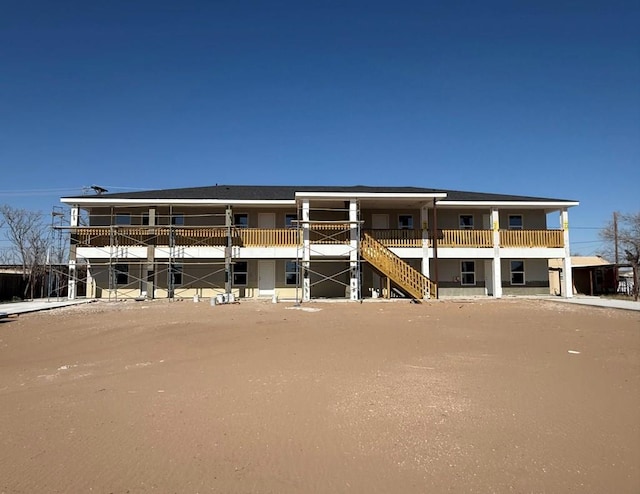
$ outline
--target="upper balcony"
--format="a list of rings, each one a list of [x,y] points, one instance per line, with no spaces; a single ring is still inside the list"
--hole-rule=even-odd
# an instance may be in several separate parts
[[[79,247],[140,246],[179,246],[183,247],[200,246],[227,247],[227,230],[224,226],[202,227],[180,227],[115,226],[113,227],[78,227],[72,229],[72,243]],[[294,247],[302,244],[302,232],[295,228],[246,228],[232,227],[231,232],[232,245],[240,247]],[[553,248],[564,247],[563,230],[499,230],[500,247],[515,248]],[[492,230],[438,230],[438,240],[437,244],[439,248],[490,248],[494,247]],[[366,231],[388,248],[423,248],[423,231],[418,229],[381,229]],[[327,223],[313,226],[309,233],[309,243],[326,245],[345,244],[350,243],[351,233],[347,224]],[[429,247],[433,247],[433,239],[430,231],[427,240]]]

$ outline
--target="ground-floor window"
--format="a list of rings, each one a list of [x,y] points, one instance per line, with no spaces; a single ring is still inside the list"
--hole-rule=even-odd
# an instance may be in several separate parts
[[[461,285],[476,285],[475,268],[475,261],[461,261]]]
[[[236,261],[233,267],[233,286],[246,286],[248,277],[248,265],[247,261]]]
[[[286,285],[298,285],[298,278],[297,265],[296,261],[286,261],[285,266],[285,275]]]
[[[114,270],[115,277],[115,281],[117,285],[127,285],[129,282],[129,268],[128,264],[116,264]]]
[[[172,282],[173,286],[183,285],[183,266],[181,265],[172,265],[170,268],[170,273],[172,277]]]
[[[511,281],[511,285],[525,285],[525,268],[523,260],[512,260],[510,263]]]

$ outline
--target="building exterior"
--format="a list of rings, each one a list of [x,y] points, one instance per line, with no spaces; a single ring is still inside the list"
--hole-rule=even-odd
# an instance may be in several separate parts
[[[599,256],[571,256],[573,288],[573,294],[596,296],[603,295],[612,295],[618,293],[630,293],[626,280],[625,273],[629,272],[630,266],[626,264],[619,264],[611,263]],[[563,259],[550,259],[549,266],[550,293],[556,295],[562,295]]]
[[[569,251],[568,209],[579,203],[569,200],[408,187],[324,186],[217,186],[124,193],[102,193],[92,196],[65,197],[60,200],[70,207],[70,299],[76,296],[78,265],[87,265],[87,296],[106,298],[137,298],[212,297],[224,293],[239,297],[276,297],[306,301],[316,298],[347,298],[353,300],[369,297],[402,295],[420,299],[441,296],[488,296],[549,294],[548,259],[561,259],[565,274],[563,293],[572,297],[571,262]],[[547,214],[558,213],[559,228],[547,228]]]

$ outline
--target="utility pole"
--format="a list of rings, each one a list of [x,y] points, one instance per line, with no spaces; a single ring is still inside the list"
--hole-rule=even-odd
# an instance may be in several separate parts
[[[614,238],[615,258],[615,262],[617,268],[619,261],[618,239],[618,229],[617,216],[617,212],[613,212],[613,220]]]
[[[618,290],[619,278],[618,270],[619,272],[619,260],[618,237],[618,233],[617,212],[613,212],[614,247],[615,255],[614,278],[614,294],[617,294]]]

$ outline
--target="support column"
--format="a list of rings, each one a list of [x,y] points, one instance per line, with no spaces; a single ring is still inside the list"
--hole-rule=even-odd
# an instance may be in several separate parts
[[[360,289],[359,285],[360,281],[359,277],[358,254],[359,231],[358,216],[358,204],[355,199],[351,199],[349,203],[350,241],[350,300],[354,301],[359,299],[359,295]]]
[[[302,205],[302,217],[303,239],[302,276],[302,302],[310,302],[310,281],[309,277],[310,259],[310,227],[309,223],[310,219],[310,208],[308,199],[304,199]]]
[[[430,264],[428,252],[429,243],[428,240],[429,225],[428,218],[428,205],[422,205],[420,213],[420,218],[422,241],[422,259],[421,268],[422,274],[428,278],[430,277]]]
[[[144,268],[146,270],[145,285],[148,299],[155,299],[155,241],[148,245],[147,246],[147,262]],[[148,224],[149,228],[148,232],[152,239],[155,233],[154,225],[156,226],[156,208],[149,208],[148,219]]]
[[[227,300],[230,300],[230,295],[232,291],[232,239],[233,217],[232,206],[227,206],[225,213],[225,221],[227,241],[225,252],[225,292],[227,295]]]
[[[68,299],[73,300],[77,298],[77,270],[76,272],[77,254],[76,245],[72,242],[69,247],[68,280]],[[73,227],[77,227],[79,222],[79,208],[77,204],[71,207],[70,218],[70,225],[72,228],[72,233],[75,233]]]
[[[492,268],[493,296],[496,298],[502,298],[502,282],[501,269],[500,246],[500,236],[499,213],[498,208],[491,208],[491,221],[493,233],[493,244],[494,254],[492,262]]]
[[[565,298],[572,298],[573,296],[572,267],[570,251],[569,228],[568,211],[565,207],[560,213],[560,220],[563,233],[564,254],[563,263],[563,285],[562,289]]]

